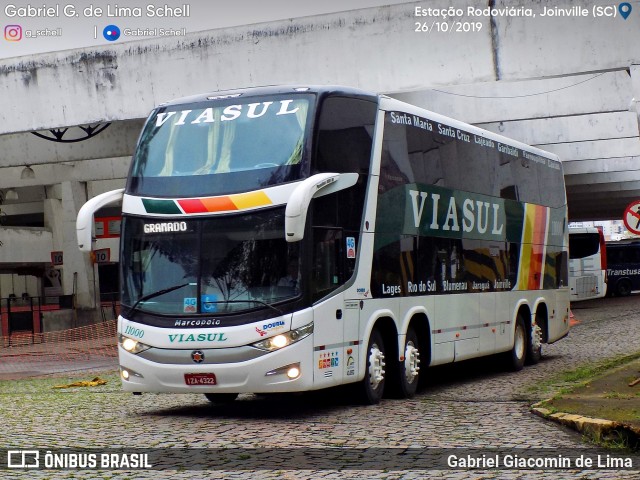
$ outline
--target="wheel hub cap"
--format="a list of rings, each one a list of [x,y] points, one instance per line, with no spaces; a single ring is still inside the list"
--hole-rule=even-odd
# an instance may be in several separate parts
[[[409,384],[413,382],[416,378],[420,369],[419,364],[420,364],[419,353],[418,349],[414,346],[413,342],[408,342],[405,349],[405,353],[404,368],[406,380]]]
[[[373,389],[376,389],[383,380],[384,380],[385,370],[384,354],[375,343],[371,348],[369,354],[369,370],[370,384]]]

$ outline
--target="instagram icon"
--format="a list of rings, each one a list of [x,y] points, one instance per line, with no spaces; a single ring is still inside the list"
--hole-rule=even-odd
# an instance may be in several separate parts
[[[22,38],[22,29],[21,25],[6,25],[4,31],[4,36],[5,40],[10,41],[20,41]]]

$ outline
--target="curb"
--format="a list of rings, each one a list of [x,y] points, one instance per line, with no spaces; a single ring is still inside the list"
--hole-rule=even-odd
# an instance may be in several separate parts
[[[553,412],[542,405],[551,400],[546,400],[535,404],[531,406],[531,412],[540,417],[571,428],[598,442],[609,440],[616,440],[625,439],[629,445],[640,445],[640,429],[615,421],[603,419],[587,417],[576,414],[572,414],[560,412]]]

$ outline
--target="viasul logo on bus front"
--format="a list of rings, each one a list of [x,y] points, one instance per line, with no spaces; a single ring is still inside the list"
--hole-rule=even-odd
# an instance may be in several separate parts
[[[178,343],[201,342],[223,342],[228,340],[224,333],[202,333],[200,334],[169,334],[168,337],[171,343]]]

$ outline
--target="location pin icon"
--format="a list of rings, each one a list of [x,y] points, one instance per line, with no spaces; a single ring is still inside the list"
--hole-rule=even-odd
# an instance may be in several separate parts
[[[631,4],[626,2],[619,4],[618,8],[619,12],[624,19],[626,20],[629,16],[631,12],[632,8]]]

